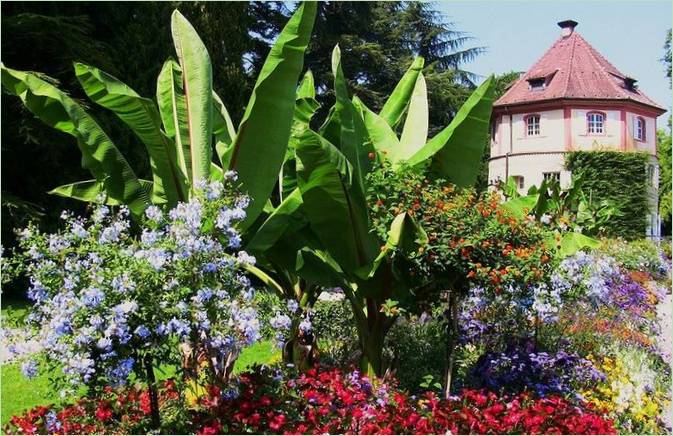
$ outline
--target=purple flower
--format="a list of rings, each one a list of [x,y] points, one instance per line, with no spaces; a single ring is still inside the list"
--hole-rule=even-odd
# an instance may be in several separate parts
[[[38,366],[36,362],[31,360],[30,360],[23,363],[22,362],[21,369],[22,373],[26,378],[31,379],[37,376],[38,372]]]

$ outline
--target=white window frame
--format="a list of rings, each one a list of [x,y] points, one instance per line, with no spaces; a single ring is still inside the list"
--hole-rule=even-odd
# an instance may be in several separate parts
[[[604,113],[598,112],[588,112],[587,115],[587,134],[592,135],[600,135],[605,134],[605,121],[606,117]]]
[[[525,117],[526,132],[526,136],[539,136],[541,131],[541,116],[538,114],[530,114]]]
[[[639,115],[634,118],[634,139],[641,141],[646,141],[646,126],[645,119]]]

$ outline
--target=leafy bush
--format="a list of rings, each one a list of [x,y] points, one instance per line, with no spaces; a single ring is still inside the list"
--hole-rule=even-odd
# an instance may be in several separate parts
[[[443,379],[443,375],[447,345],[447,340],[445,320],[442,316],[442,308],[437,306],[432,315],[426,313],[410,318],[400,318],[392,328],[387,337],[385,351],[391,363],[391,368],[403,389],[413,392],[418,392],[429,375],[434,382],[439,382]]]
[[[606,231],[607,235],[633,239],[642,238],[646,231],[647,214],[651,211],[651,203],[649,197],[650,183],[647,179],[646,165],[650,162],[650,156],[645,153],[629,153],[610,151],[574,151],[566,155],[565,167],[583,179],[583,192],[597,204],[607,200],[618,209],[618,213],[611,219]]]
[[[359,354],[358,339],[354,316],[348,301],[344,300],[318,300],[311,311],[313,327],[317,333],[319,341],[319,359],[322,365],[340,367],[347,367],[357,364],[357,358]]]

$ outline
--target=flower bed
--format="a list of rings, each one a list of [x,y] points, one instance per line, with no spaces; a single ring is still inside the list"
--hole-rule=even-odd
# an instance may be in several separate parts
[[[267,369],[241,375],[236,395],[212,386],[200,399],[197,407],[181,415],[180,396],[174,382],[167,382],[160,391],[160,405],[163,416],[169,417],[162,427],[162,432],[170,433],[191,432],[202,434],[325,434],[446,434],[449,430],[453,434],[615,434],[612,422],[590,406],[572,403],[559,396],[536,398],[533,394],[500,395],[484,390],[465,390],[448,400],[440,400],[434,392],[426,392],[418,396],[411,396],[397,388],[392,380],[371,381],[356,371],[345,373],[338,369],[313,369],[303,374],[282,380],[280,371]],[[11,420],[5,431],[18,434],[57,433],[81,434],[92,433],[135,433],[147,431],[149,423],[148,415],[150,408],[148,392],[131,388],[114,391],[108,388],[100,399],[84,399],[74,405],[60,409],[39,407]]]

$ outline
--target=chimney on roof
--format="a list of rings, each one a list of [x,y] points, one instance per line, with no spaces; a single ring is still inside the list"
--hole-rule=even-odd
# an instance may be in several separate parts
[[[564,37],[570,36],[573,33],[574,29],[578,24],[579,23],[573,20],[565,20],[557,23],[560,28],[562,29],[561,34]]]

